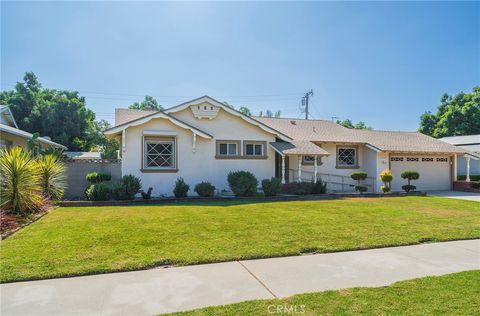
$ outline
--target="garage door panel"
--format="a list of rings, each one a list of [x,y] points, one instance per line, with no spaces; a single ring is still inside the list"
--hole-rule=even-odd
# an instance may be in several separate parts
[[[429,190],[451,190],[451,176],[450,157],[429,156],[391,156],[390,161],[390,165],[394,178],[392,182],[392,191],[401,191],[403,185],[407,184],[407,180],[401,178],[401,173],[406,170],[413,170],[419,172],[420,176],[419,180],[412,181],[412,184],[416,186],[418,190],[422,191]]]

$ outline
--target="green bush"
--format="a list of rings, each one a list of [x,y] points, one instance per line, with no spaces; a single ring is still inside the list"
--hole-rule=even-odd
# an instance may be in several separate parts
[[[141,187],[141,182],[139,178],[133,175],[126,175],[118,182],[114,183],[112,190],[113,195],[114,199],[119,200],[129,200],[134,199],[135,196],[139,191]]]
[[[407,192],[407,193],[411,191],[415,191],[416,190],[416,186],[415,185],[411,185],[410,184],[406,185],[403,185],[402,188],[403,190]]]
[[[389,186],[383,185],[382,187],[381,185],[381,190],[385,193],[391,192],[389,191],[391,190]]]
[[[305,195],[312,194],[314,184],[309,182],[292,182],[284,184],[281,187],[281,192],[287,194],[301,195]]]
[[[313,186],[312,190],[312,194],[325,194],[327,190],[327,183],[325,183],[320,179],[318,179],[316,183]]]
[[[214,196],[215,192],[215,186],[214,186],[209,182],[201,182],[195,186],[194,191],[201,197],[210,197]]]
[[[471,174],[470,176],[470,180],[473,181],[480,181],[480,174]],[[466,179],[466,175],[458,175],[457,178],[457,180],[461,181],[465,181]]]
[[[365,180],[367,178],[368,174],[365,172],[355,172],[351,174],[351,178],[354,180],[359,181]]]
[[[251,173],[247,171],[235,171],[228,174],[227,180],[230,188],[235,195],[241,197],[253,196],[256,194],[257,190],[258,181],[255,176]]]
[[[86,175],[86,180],[91,183],[100,183],[106,181],[110,181],[111,179],[111,175],[112,174],[99,172],[100,173],[95,172],[91,172]]]
[[[150,186],[147,192],[142,191],[140,192],[142,197],[142,199],[147,200],[151,199],[151,195],[153,188],[151,187]]]
[[[106,184],[102,183],[97,183],[89,186],[85,192],[86,196],[87,199],[91,201],[104,201],[109,199],[110,194],[110,190],[108,186]]]
[[[368,191],[368,188],[365,186],[360,185],[356,185],[355,188],[355,190],[361,193]]]
[[[178,177],[175,183],[175,186],[173,190],[174,196],[178,198],[186,197],[190,187],[189,186],[184,180],[182,177]]]
[[[273,177],[270,179],[266,179],[262,180],[262,189],[266,197],[267,196],[273,196],[277,195],[280,191],[281,181],[281,179]]]

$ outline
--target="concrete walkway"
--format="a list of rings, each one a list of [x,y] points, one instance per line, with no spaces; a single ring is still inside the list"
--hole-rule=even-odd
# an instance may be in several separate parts
[[[426,193],[428,194],[426,195],[444,197],[449,198],[467,200],[480,202],[480,193],[467,192],[457,191],[431,191]]]
[[[256,299],[280,298],[300,293],[364,286],[383,286],[398,281],[432,275],[439,275],[468,270],[480,269],[480,240],[469,240],[337,253],[232,262],[182,267],[168,268],[80,277],[5,284],[1,284],[1,315],[151,315]]]

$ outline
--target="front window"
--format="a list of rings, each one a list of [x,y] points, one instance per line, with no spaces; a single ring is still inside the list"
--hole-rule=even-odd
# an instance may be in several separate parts
[[[236,143],[220,143],[219,146],[219,155],[226,156],[237,156],[238,154],[238,144]]]
[[[250,156],[263,156],[263,144],[253,144],[247,143],[245,146],[245,155]]]
[[[302,164],[309,165],[313,165],[315,161],[315,156],[311,155],[304,155],[302,159]],[[321,157],[317,156],[317,165],[320,165],[321,163]]]
[[[144,164],[144,168],[157,169],[175,169],[175,141],[172,140],[168,141],[152,140],[145,140]]]
[[[338,148],[337,149],[337,166],[340,167],[356,167],[357,165],[357,152],[356,148],[340,147]]]

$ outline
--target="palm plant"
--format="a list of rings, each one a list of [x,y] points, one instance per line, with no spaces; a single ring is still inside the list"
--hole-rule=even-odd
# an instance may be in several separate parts
[[[65,170],[65,166],[59,159],[56,155],[50,154],[46,154],[48,155],[38,157],[38,167],[40,172],[41,178],[41,184],[43,192],[45,196],[54,200],[58,200],[63,196],[66,185]]]
[[[29,152],[20,147],[16,147],[11,149],[0,150],[0,205],[1,209],[16,214],[20,214],[24,215],[30,211],[34,211],[43,205],[44,199],[42,195],[41,182],[41,176],[37,164]]]

